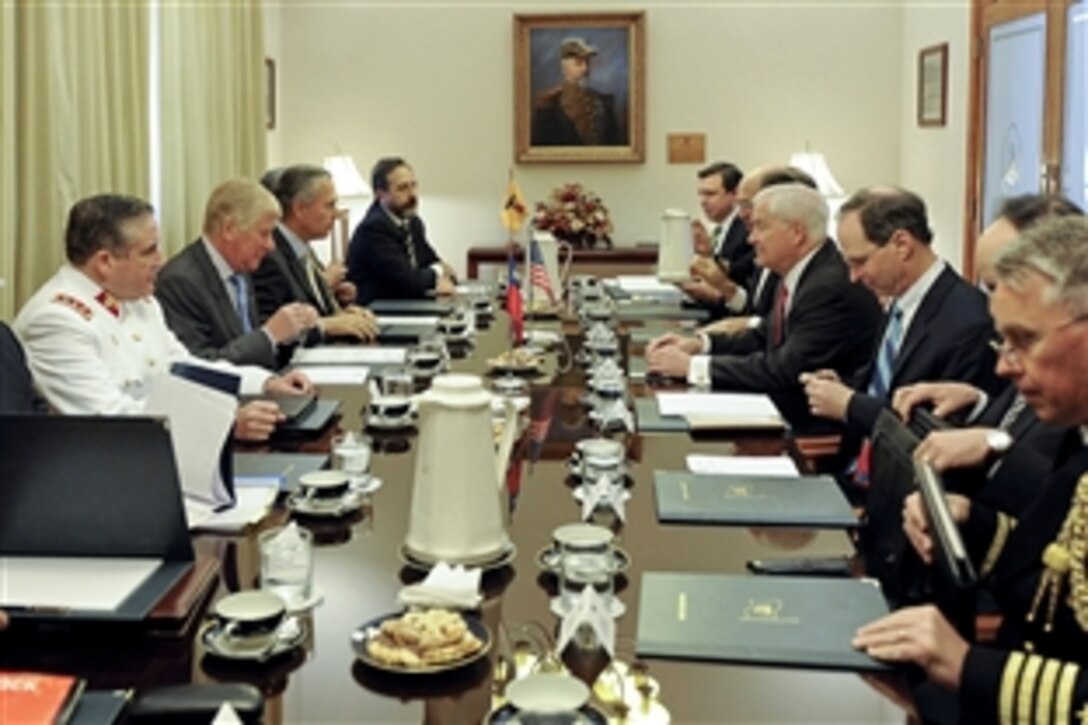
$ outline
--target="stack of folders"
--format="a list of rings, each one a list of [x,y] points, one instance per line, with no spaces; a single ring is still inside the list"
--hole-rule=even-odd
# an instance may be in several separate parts
[[[803,577],[779,578],[672,572],[648,572],[643,575],[636,641],[637,656],[799,668],[868,672],[887,672],[890,667],[853,648],[850,642],[859,627],[889,613],[878,584],[871,580],[809,578]]]
[[[686,472],[654,471],[655,499],[659,521],[667,523],[716,524],[724,525],[800,527],[818,529],[840,529],[856,527],[859,521],[835,480],[828,476],[796,476],[788,477],[753,475],[696,474]]]

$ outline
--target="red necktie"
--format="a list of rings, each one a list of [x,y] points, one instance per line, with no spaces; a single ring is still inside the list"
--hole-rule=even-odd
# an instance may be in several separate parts
[[[786,312],[786,307],[789,295],[788,289],[783,279],[779,284],[774,307],[774,312],[772,342],[775,346],[779,346],[782,342],[784,338],[784,332]]]

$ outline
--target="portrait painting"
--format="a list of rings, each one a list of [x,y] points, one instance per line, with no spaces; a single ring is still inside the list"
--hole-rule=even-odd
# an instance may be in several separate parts
[[[644,158],[644,13],[580,13],[576,14],[516,15],[514,19],[515,49],[515,155],[518,162],[642,162]]]

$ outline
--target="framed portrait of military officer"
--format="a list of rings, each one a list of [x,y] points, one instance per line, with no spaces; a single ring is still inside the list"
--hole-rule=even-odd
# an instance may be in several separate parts
[[[639,13],[613,13],[519,14],[514,16],[515,122],[515,157],[518,162],[644,162],[644,82],[645,14]]]

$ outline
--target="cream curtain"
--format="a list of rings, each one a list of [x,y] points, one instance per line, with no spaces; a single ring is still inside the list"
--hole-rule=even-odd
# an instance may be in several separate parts
[[[177,251],[201,233],[205,202],[211,190],[222,181],[235,177],[259,178],[265,167],[264,77],[262,15],[261,0],[234,0],[222,3],[165,2],[161,11],[161,57],[162,237],[168,251]]]
[[[146,198],[149,189],[148,98],[148,3],[125,0],[91,3],[5,3],[0,28],[3,35],[0,53],[0,98],[2,103],[4,158],[8,160],[0,186],[0,229],[3,233],[2,262],[14,269],[14,295],[4,292],[2,314],[8,318],[64,260],[63,229],[70,204],[83,196],[106,192],[134,194]]]
[[[15,47],[14,20],[15,16],[14,5],[4,2],[0,6],[0,277],[3,281],[0,287],[0,319],[10,321],[15,313],[15,193],[15,95],[14,72]]]

